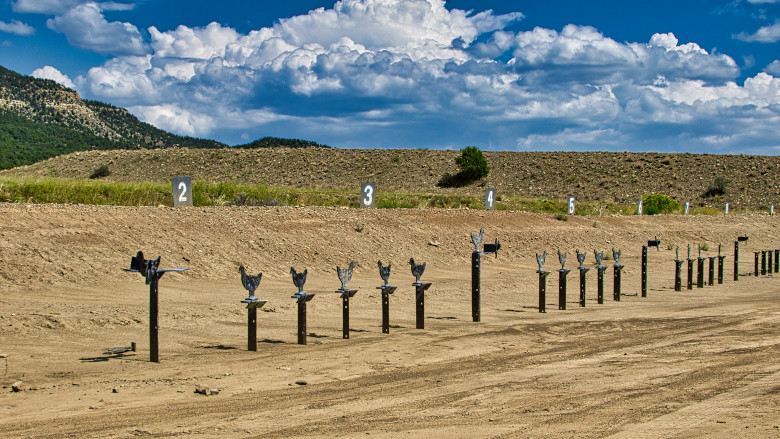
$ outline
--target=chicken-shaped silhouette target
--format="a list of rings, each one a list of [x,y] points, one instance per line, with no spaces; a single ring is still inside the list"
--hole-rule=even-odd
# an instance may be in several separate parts
[[[351,261],[349,266],[347,268],[343,269],[337,266],[336,269],[339,279],[341,283],[341,289],[346,291],[346,285],[351,279],[355,266],[355,262]]]
[[[583,268],[583,264],[586,258],[586,253],[584,252],[580,252],[577,248],[576,250],[576,254],[579,265],[578,269],[579,268],[581,269]]]
[[[558,255],[559,261],[561,265],[561,270],[565,270],[565,265],[567,257],[567,253],[561,253],[560,250],[557,251]]]
[[[426,266],[426,261],[421,264],[415,264],[414,258],[410,258],[411,271],[416,280],[416,283],[420,283],[420,279],[424,271]]]
[[[382,265],[381,261],[378,261],[378,266],[380,277],[384,282],[384,286],[388,286],[389,282],[389,278],[391,271],[391,263],[388,263],[387,267]]]
[[[545,264],[547,252],[546,253],[546,249],[540,256],[537,252],[536,256],[538,267],[538,273],[543,273],[543,265]]]
[[[292,280],[294,284],[298,289],[298,294],[302,294],[303,292],[304,285],[306,281],[307,275],[307,268],[302,273],[298,273],[292,266],[290,269],[290,273],[292,276]]]
[[[245,269],[243,265],[239,267],[239,271],[241,275],[242,284],[249,294],[249,299],[255,299],[255,291],[258,287],[260,283],[262,277],[262,273],[258,273],[257,275],[247,275]]]
[[[594,249],[594,256],[596,260],[598,266],[601,267],[604,255],[604,252],[599,252]]]
[[[478,235],[472,234],[471,233],[471,238],[473,243],[475,246],[475,252],[480,252],[482,246],[484,234],[484,228],[481,228],[479,233]]]

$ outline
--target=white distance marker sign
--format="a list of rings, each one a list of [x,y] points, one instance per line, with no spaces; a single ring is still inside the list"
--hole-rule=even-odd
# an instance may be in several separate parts
[[[495,209],[496,193],[496,189],[492,188],[488,188],[487,190],[486,188],[485,203],[485,209],[487,210],[491,210]]]
[[[643,199],[639,199],[638,202],[638,206],[637,215],[639,215],[641,216],[643,212]]]
[[[173,177],[172,181],[173,199],[173,203],[174,207],[187,206],[193,206],[192,195],[192,181],[191,177]]]
[[[375,207],[376,191],[376,183],[362,183],[361,187],[360,208],[370,208]]]
[[[573,196],[569,196],[568,199],[568,214],[570,215],[574,215],[575,211],[575,197]]]

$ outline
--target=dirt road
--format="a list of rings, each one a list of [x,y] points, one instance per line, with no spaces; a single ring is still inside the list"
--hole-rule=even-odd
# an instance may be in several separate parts
[[[551,216],[525,213],[429,210],[363,210],[328,208],[151,208],[0,205],[0,384],[0,428],[3,437],[412,437],[780,437],[780,280],[767,276],[744,276],[733,282],[733,243],[738,234],[751,236],[741,252],[741,273],[753,271],[753,251],[780,247],[779,219],[765,215],[620,217],[575,217],[559,222]],[[702,256],[715,256],[720,242],[726,257],[725,284],[673,292],[674,247],[707,244]],[[148,288],[138,274],[122,272],[138,249],[150,257],[162,256],[161,268],[188,267],[188,272],[166,274],[160,281],[160,363],[149,363]],[[612,267],[607,271],[605,304],[596,304],[596,270],[588,273],[586,307],[579,307],[575,249],[590,251],[585,267],[595,266],[592,250],[623,250],[623,298],[612,301]],[[246,311],[240,301],[246,297],[237,270],[239,264],[264,275],[256,296],[270,301],[258,318],[258,352],[246,351]],[[498,257],[482,256],[482,322],[471,322],[470,233],[475,233],[484,226],[486,242],[502,241]],[[289,266],[310,270],[305,291],[316,294],[308,309],[308,346],[296,345],[296,311]],[[358,264],[349,287],[359,289],[351,304],[351,338],[343,341],[335,265],[346,266],[353,259]],[[382,335],[377,259],[394,264],[390,283],[399,287],[391,299],[391,333]],[[415,300],[408,258],[428,263],[422,280],[434,283],[426,295],[425,329],[415,329]],[[547,313],[538,313],[536,252],[548,251]],[[648,298],[639,297],[641,245],[656,236],[661,240],[661,250],[650,249]],[[557,249],[569,253],[567,310],[558,310]],[[105,356],[104,348],[128,345],[135,340],[138,351]],[[217,395],[196,394],[196,387],[219,390]]]

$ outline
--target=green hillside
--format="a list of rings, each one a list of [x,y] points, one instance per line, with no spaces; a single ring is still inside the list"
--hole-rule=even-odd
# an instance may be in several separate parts
[[[0,66],[0,170],[26,164],[58,155],[77,151],[101,149],[129,149],[183,147],[198,148],[219,148],[228,146],[217,141],[180,136],[164,131],[141,121],[124,109],[96,101],[82,100],[76,92],[53,81],[24,76]]]

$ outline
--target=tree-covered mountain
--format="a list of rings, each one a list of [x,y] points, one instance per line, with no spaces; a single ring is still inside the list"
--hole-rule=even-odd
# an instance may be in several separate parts
[[[298,139],[289,139],[273,137],[264,137],[247,144],[237,145],[233,147],[238,148],[250,149],[257,148],[282,147],[289,148],[305,148],[314,147],[329,148],[329,146],[310,141]]]
[[[162,130],[139,120],[125,109],[96,101],[81,99],[77,92],[51,80],[22,75],[0,66],[0,170],[31,163],[62,154],[88,150],[169,148],[174,147],[205,148],[221,148],[229,146],[217,141],[176,135]],[[282,147],[320,147],[325,146],[310,141],[266,137],[238,147],[243,148]]]
[[[77,151],[99,149],[128,149],[182,147],[203,148],[216,148],[228,146],[217,141],[180,136],[164,131],[141,121],[124,109],[100,102],[80,99],[78,93],[51,80],[24,76],[0,66],[0,168],[7,168],[30,163],[61,154]]]

